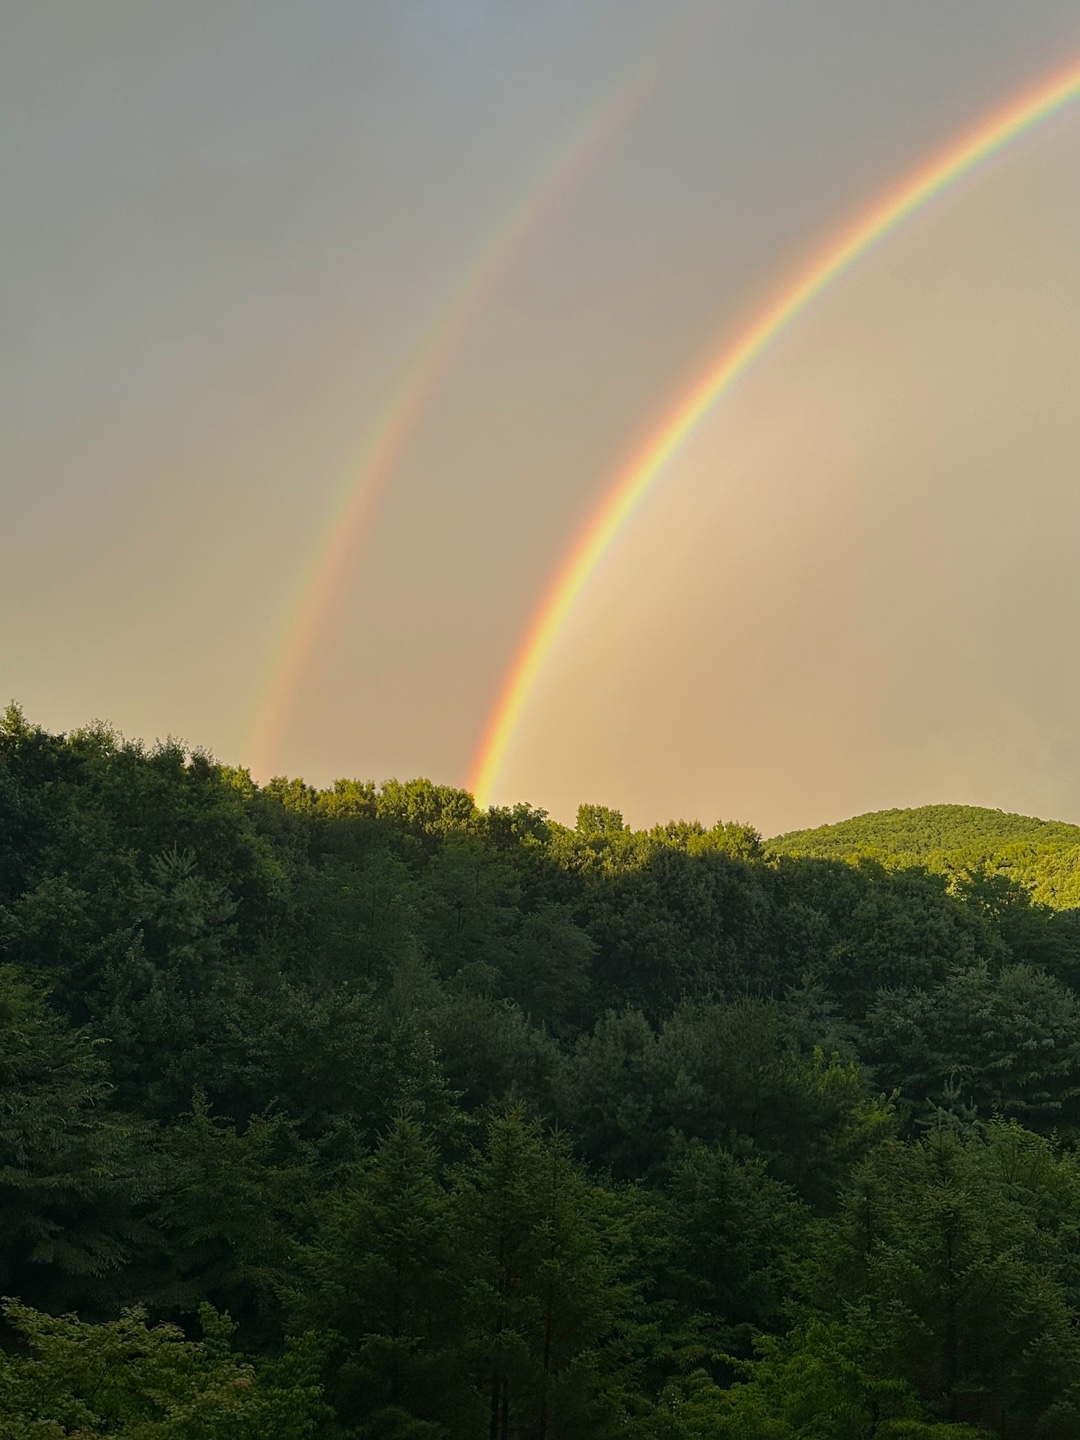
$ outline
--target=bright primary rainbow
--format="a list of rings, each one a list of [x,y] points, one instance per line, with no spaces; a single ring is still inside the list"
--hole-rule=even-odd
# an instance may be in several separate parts
[[[863,256],[913,214],[1011,142],[1080,96],[1080,65],[1072,65],[1000,109],[905,178],[839,234],[809,266],[797,274],[751,326],[729,343],[691,390],[670,411],[639,452],[620,473],[574,543],[541,602],[508,673],[482,739],[468,784],[480,807],[488,803],[536,683],[579,597],[627,521],[668,463],[708,412],[775,338]]]
[[[637,67],[592,109],[519,198],[477,255],[439,314],[394,393],[357,466],[351,468],[326,525],[295,588],[283,627],[283,638],[272,649],[272,670],[252,740],[252,771],[263,778],[270,773],[308,659],[339,595],[350,562],[355,560],[366,522],[437,388],[495,294],[506,271],[564,195],[618,138],[635,116],[676,51],[682,36],[678,31],[659,57]]]

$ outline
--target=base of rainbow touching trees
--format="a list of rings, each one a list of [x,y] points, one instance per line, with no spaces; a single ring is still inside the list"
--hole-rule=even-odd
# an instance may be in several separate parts
[[[824,292],[908,219],[1010,144],[1080,97],[1080,63],[1074,62],[1000,108],[916,168],[841,231],[826,248],[793,277],[749,328],[729,343],[688,394],[676,404],[633,460],[621,471],[570,550],[541,603],[505,679],[476,756],[468,784],[481,808],[487,806],[536,684],[580,595],[631,515],[687,438],[753,361]]]

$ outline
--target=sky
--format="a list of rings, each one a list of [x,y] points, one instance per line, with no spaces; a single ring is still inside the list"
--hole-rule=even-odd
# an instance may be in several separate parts
[[[1003,0],[651,0],[190,0],[177,4],[13,0],[0,10],[0,402],[0,692],[54,730],[103,718],[131,737],[178,736],[258,775],[414,777],[464,785],[507,673],[553,574],[622,465],[713,355],[844,222],[928,156],[1043,76],[1080,58],[1080,11],[1075,4]],[[582,800],[617,807],[634,823],[742,818],[771,833],[889,806],[961,801],[1080,821],[1080,484],[1080,105],[996,157],[880,246],[771,346],[676,456],[594,575],[546,664],[493,791],[570,820]],[[407,419],[377,476],[369,458],[392,413]]]

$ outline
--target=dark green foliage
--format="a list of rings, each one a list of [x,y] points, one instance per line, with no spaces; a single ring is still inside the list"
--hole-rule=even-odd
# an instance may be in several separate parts
[[[593,979],[592,970],[596,947],[589,935],[576,923],[568,906],[546,904],[524,915],[518,932],[513,960],[506,985],[534,1024],[547,1027],[561,1034],[570,1034],[581,1029],[588,1020]]]
[[[38,1304],[67,1304],[77,1297],[95,1309],[113,1276],[131,1255],[138,1231],[136,1211],[150,1188],[150,1178],[137,1152],[146,1141],[145,1128],[108,1108],[107,1070],[101,1052],[84,1033],[72,1031],[10,967],[0,968],[0,1283],[3,1293],[19,1293]]]
[[[204,1098],[197,1096],[192,1112],[161,1131],[159,1139],[160,1183],[151,1216],[162,1241],[161,1253],[153,1257],[145,1286],[160,1308],[190,1314],[203,1298],[228,1311],[247,1333],[264,1341],[275,1333],[279,1320],[279,1296],[292,1269],[294,1216],[312,1197],[314,1182],[311,1148],[299,1140],[294,1126],[281,1116],[255,1117],[241,1134],[231,1122],[209,1114]]]
[[[962,1138],[944,1127],[915,1145],[885,1144],[857,1168],[846,1188],[839,1220],[823,1229],[807,1271],[807,1291],[815,1307],[842,1319],[855,1310],[863,1315],[863,1354],[875,1371],[914,1386],[948,1420],[972,1419],[997,1426],[1003,1417],[1054,1414],[1075,1426],[1077,1388],[1080,1383],[1080,1335],[1076,1321],[1080,1211],[1080,1174],[1073,1156],[1059,1157],[1047,1141],[1015,1126],[993,1125],[987,1136]]]
[[[409,1117],[400,1117],[372,1156],[323,1204],[317,1234],[303,1254],[303,1278],[293,1302],[298,1320],[333,1332],[337,1339],[330,1389],[340,1413],[365,1435],[446,1433],[463,1438],[489,1428],[514,1434],[546,1413],[552,1432],[569,1436],[616,1433],[623,1406],[619,1322],[628,1312],[631,1295],[621,1275],[627,1259],[616,1207],[604,1189],[588,1182],[561,1141],[513,1109],[491,1120],[481,1145],[462,1166],[445,1173],[430,1137]]]
[[[1066,985],[1043,972],[1023,965],[1006,966],[995,972],[982,964],[952,972],[940,985],[927,990],[881,992],[865,1024],[864,1054],[875,1056],[877,1077],[889,1088],[898,1088],[911,1107],[939,1106],[946,1093],[953,1094],[983,1117],[1014,1116],[1033,1126],[1075,1132],[1080,1124],[1080,1001]]]
[[[789,1049],[775,1003],[748,999],[732,1005],[682,1006],[655,1032],[638,1011],[604,1018],[591,1036],[581,1039],[565,1067],[560,1112],[590,1158],[622,1178],[649,1175],[678,1157],[694,1141],[723,1144],[735,1154],[763,1157],[775,1174],[815,1200],[824,1201],[848,1164],[889,1127],[889,1108],[871,1098],[857,1068],[817,1054],[800,1055]]]
[[[512,1001],[498,1001],[466,992],[449,995],[430,1011],[428,1018],[429,1033],[440,1057],[446,1080],[464,1107],[471,1111],[510,1095],[528,1101],[535,1111],[548,1114],[553,1108],[552,1094],[562,1062],[561,1052],[549,1035],[532,1024]]]
[[[455,1228],[434,1145],[418,1123],[402,1116],[369,1159],[358,1166],[323,1203],[315,1238],[303,1253],[303,1278],[292,1303],[301,1322],[334,1332],[337,1342],[330,1392],[342,1417],[371,1434],[410,1433],[405,1424],[433,1427],[467,1405],[469,1394],[462,1377],[460,1265]]]
[[[787,1338],[763,1337],[756,1363],[744,1366],[744,1378],[730,1387],[720,1387],[701,1372],[667,1388],[649,1434],[657,1440],[985,1440],[985,1432],[961,1423],[928,1421],[915,1391],[908,1384],[876,1375],[865,1361],[863,1330],[857,1320],[844,1324],[814,1320],[793,1330]]]
[[[462,1331],[478,1397],[483,1399],[487,1433],[501,1439],[526,1431],[574,1440],[618,1435],[624,1429],[628,1351],[622,1334],[634,1297],[625,1282],[626,1254],[616,1206],[604,1188],[591,1182],[573,1161],[567,1142],[511,1109],[490,1121],[483,1146],[456,1179],[454,1200],[463,1258]]]
[[[36,1440],[326,1435],[327,1440],[714,1440],[965,1439],[971,1422],[1014,1440],[1080,1435],[1080,1188],[1072,1147],[1080,1133],[1080,923],[1063,906],[1078,886],[1071,828],[949,806],[877,817],[767,845],[746,824],[676,822],[639,833],[606,806],[582,806],[573,830],[526,806],[478,812],[467,792],[422,782],[265,785],[171,742],[148,750],[101,727],[51,736],[10,708],[0,728],[0,1289],[18,1297],[0,1346],[0,1433]]]
[[[658,1387],[670,1375],[693,1373],[700,1367],[717,1373],[717,1356],[734,1354],[750,1355],[753,1332],[783,1327],[786,1290],[784,1267],[805,1236],[809,1213],[788,1188],[770,1177],[761,1160],[738,1160],[719,1146],[693,1145],[658,1186],[632,1192],[639,1258],[646,1275],[650,1370]],[[730,1374],[730,1367],[721,1364],[720,1373]]]

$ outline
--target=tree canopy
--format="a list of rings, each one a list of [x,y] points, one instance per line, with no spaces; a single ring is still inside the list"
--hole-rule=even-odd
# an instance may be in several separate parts
[[[630,1440],[1080,1437],[1080,930],[1068,908],[1080,829],[954,806],[888,813],[766,843],[746,824],[677,821],[636,832],[606,806],[585,803],[571,828],[526,805],[480,811],[466,792],[426,781],[339,781],[323,790],[283,777],[266,785],[173,742],[146,748],[101,726],[52,735],[11,707],[0,725],[0,1294],[8,1296],[0,1354],[0,1435],[40,1440],[353,1437],[357,1440]]]

